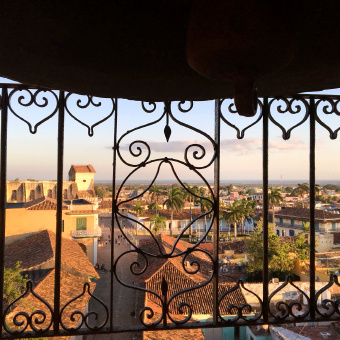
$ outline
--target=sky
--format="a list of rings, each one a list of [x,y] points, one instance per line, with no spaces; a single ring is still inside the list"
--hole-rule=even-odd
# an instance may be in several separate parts
[[[56,179],[57,151],[57,115],[40,125],[35,135],[30,133],[27,125],[10,111],[8,133],[8,179],[27,179],[52,180]],[[112,168],[113,156],[112,149],[114,137],[114,116],[94,128],[94,135],[89,138],[87,129],[66,112],[65,125],[64,180],[72,164],[84,164],[91,163],[97,171],[96,180],[112,180]],[[150,159],[172,157],[183,161],[185,149],[191,144],[201,144],[206,150],[206,155],[201,161],[192,159],[193,151],[201,151],[197,148],[190,148],[188,154],[189,160],[199,167],[209,163],[213,153],[212,144],[205,135],[182,126],[170,119],[171,137],[167,143],[163,132],[166,122],[164,117],[160,122],[127,135],[120,143],[120,149],[125,161],[137,164],[146,156],[146,148],[137,143],[132,148],[136,153],[138,145],[142,147],[141,157],[132,157],[129,151],[129,146],[133,141],[140,140],[147,142],[151,149]],[[221,180],[231,181],[236,180],[260,180],[262,176],[262,120],[254,126],[247,130],[243,139],[236,139],[236,130],[221,122]],[[283,140],[281,130],[270,121],[269,128],[269,179],[307,180],[309,175],[309,120],[293,131],[289,141]],[[339,140],[331,140],[326,129],[317,124],[316,152],[317,172],[317,180],[339,180]],[[158,119],[163,114],[163,103],[158,103],[155,111],[151,113],[143,112],[140,102],[119,99],[118,101],[117,140],[127,131]],[[214,101],[194,102],[194,108],[188,113],[179,112],[176,102],[172,103],[172,112],[175,118],[200,130],[214,139]],[[76,108],[76,103],[80,98],[82,106],[86,103],[85,96],[71,95],[68,101],[68,108],[72,114],[90,125],[112,113],[113,105],[111,99],[94,99],[94,103],[101,100],[101,106],[97,107],[92,105],[85,109]],[[18,105],[18,98],[23,95],[23,103],[29,99],[26,92],[13,94],[11,109],[33,124],[49,115],[54,109],[52,96],[47,96],[50,105],[43,109],[33,106],[27,107]],[[229,121],[243,127],[256,120],[259,113],[253,118],[245,118],[228,112],[227,106],[232,102],[225,102],[222,107],[222,112]],[[149,180],[154,177],[159,163],[155,162],[137,171],[131,176],[130,180]],[[304,114],[281,114],[277,112],[273,116],[287,128],[301,120]],[[199,176],[184,166],[175,162],[174,167],[183,181],[199,181]],[[117,165],[117,179],[125,179],[135,168],[126,166],[118,158]],[[175,179],[169,164],[162,164],[157,180],[171,180]],[[340,118],[334,114],[328,116],[320,111],[320,116],[334,126],[340,126]],[[213,165],[199,172],[208,180],[213,179]],[[340,95],[340,89],[323,92]],[[1,77],[0,82],[10,82]]]

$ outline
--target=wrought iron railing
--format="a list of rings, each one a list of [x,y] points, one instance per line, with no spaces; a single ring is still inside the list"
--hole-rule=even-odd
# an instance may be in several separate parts
[[[97,229],[89,230],[73,230],[72,233],[72,237],[76,238],[89,237],[100,237],[102,234],[102,232],[100,228],[95,228]]]
[[[340,318],[339,300],[324,299],[321,308],[317,303],[319,296],[333,285],[339,286],[337,276],[331,276],[329,283],[320,289],[316,289],[315,276],[315,178],[315,122],[328,130],[331,139],[336,139],[339,128],[333,129],[322,120],[319,113],[340,115],[339,106],[340,96],[299,95],[288,97],[258,99],[259,116],[250,124],[242,130],[229,120],[229,116],[237,112],[231,103],[224,112],[225,100],[215,100],[215,137],[193,126],[183,122],[172,113],[176,104],[180,113],[186,113],[192,110],[194,104],[190,102],[141,103],[142,112],[149,113],[155,112],[157,106],[162,106],[162,114],[154,121],[132,128],[120,136],[117,131],[119,111],[116,98],[110,98],[111,108],[106,117],[90,126],[73,114],[69,102],[76,94],[40,89],[31,86],[12,84],[1,84],[1,180],[0,203],[0,292],[4,290],[4,259],[5,251],[6,209],[7,129],[8,115],[13,115],[27,124],[30,133],[36,134],[39,126],[54,116],[58,115],[57,198],[54,293],[53,306],[35,293],[31,281],[21,297],[7,305],[0,299],[2,338],[36,337],[99,333],[132,332],[147,330],[228,327],[235,327],[237,337],[239,326],[265,324],[292,323],[303,321],[336,320]],[[64,305],[61,305],[61,264],[63,180],[64,150],[64,125],[65,113],[87,128],[89,136],[93,136],[95,127],[103,123],[111,116],[115,117],[113,156],[113,193],[117,192],[112,201],[113,221],[132,248],[115,258],[111,255],[110,272],[110,301],[101,301],[91,289],[89,283],[85,283],[83,289]],[[255,293],[240,280],[226,290],[220,289],[218,252],[219,228],[220,161],[224,156],[221,152],[220,144],[221,127],[224,123],[235,129],[237,138],[242,139],[248,129],[257,124],[262,124],[263,132],[263,238],[264,242],[263,259],[263,284],[261,294]],[[268,286],[268,149],[268,122],[272,122],[281,129],[283,139],[288,140],[294,129],[309,120],[310,134],[310,162],[309,166],[310,188],[310,294],[306,293],[295,284],[290,276],[270,294]],[[138,246],[135,238],[131,238],[122,225],[122,219],[127,219],[145,229],[144,225],[130,217],[121,214],[118,209],[124,204],[139,198],[155,183],[161,167],[166,164],[170,167],[180,186],[195,198],[210,202],[210,209],[195,218],[182,230],[172,245],[165,250],[157,237],[150,230],[146,230],[154,247],[147,250]],[[211,158],[205,160],[207,153],[206,146],[197,142],[185,146],[183,160],[172,157],[152,158],[152,148],[146,140],[135,140],[129,144],[128,151],[135,163],[123,155],[122,146],[125,138],[137,131],[153,126],[164,121],[164,136],[166,141],[171,140],[172,126],[177,125],[197,133],[208,142],[212,150]],[[144,274],[155,259],[176,262],[188,278],[204,271],[203,280],[179,291],[174,291],[171,280],[176,276],[160,280],[158,289],[123,281],[119,270],[124,258],[133,253],[139,257],[127,268],[137,279]],[[113,312],[115,303],[114,280],[128,288],[149,296],[161,306],[158,313],[149,306],[142,307],[138,314],[139,323],[128,326],[114,325]],[[142,168],[156,164],[157,171],[145,190],[135,197],[118,202],[117,198],[127,181]],[[193,292],[197,292],[204,287],[211,289],[211,321],[193,322],[194,309],[185,299]],[[66,317],[72,319],[78,317],[75,327],[65,325],[65,311],[72,303],[86,294],[103,307],[103,322],[94,326],[88,321],[91,316],[100,317],[96,312],[73,310]],[[181,248],[181,237],[199,217],[212,216],[206,232],[191,246],[185,249]],[[180,165],[189,169],[200,178],[209,191],[207,198],[190,191],[184,184],[174,165]],[[16,110],[19,105],[22,110],[33,105],[39,108],[50,108],[50,112],[44,119],[33,125]],[[276,312],[271,309],[271,303],[288,284],[302,295],[307,303],[278,301],[275,306]],[[274,118],[273,111],[283,114],[302,113],[303,119],[288,130]],[[259,306],[255,312],[249,303],[238,304],[228,302],[228,298],[240,290],[253,296]],[[42,307],[29,313],[20,311],[18,301],[30,294],[37,298]],[[97,108],[101,105],[101,99],[90,96],[82,96],[75,102],[78,109]],[[124,164],[132,170],[120,184],[115,181],[118,161]],[[210,231],[213,235],[213,255],[199,246]],[[212,187],[201,171],[214,166],[214,183]],[[114,254],[115,242],[110,242],[111,253]],[[111,228],[111,240],[115,238]],[[232,314],[227,319],[225,313]],[[303,313],[297,313],[303,308]]]

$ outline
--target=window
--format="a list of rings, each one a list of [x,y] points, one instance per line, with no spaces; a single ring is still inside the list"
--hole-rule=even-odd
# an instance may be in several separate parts
[[[334,221],[332,224],[332,231],[335,231],[336,229],[336,224]]]
[[[279,224],[282,225],[283,225],[283,218],[280,218],[280,220]]]
[[[63,194],[64,199],[67,199],[68,197],[68,190],[66,189],[64,189]]]
[[[12,190],[11,200],[14,201],[18,200],[17,199],[17,191],[16,190]]]
[[[76,221],[76,230],[86,230],[86,218],[77,218]]]
[[[315,222],[315,231],[319,231],[320,230],[319,225],[319,223]]]
[[[291,219],[291,226],[294,226],[294,219]]]
[[[295,235],[295,231],[293,230],[289,230],[289,236],[294,236]]]
[[[50,188],[47,192],[47,197],[52,198],[52,191]]]

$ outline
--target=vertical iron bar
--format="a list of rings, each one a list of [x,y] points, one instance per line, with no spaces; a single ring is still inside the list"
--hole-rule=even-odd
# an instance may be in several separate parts
[[[234,326],[234,340],[240,340],[240,327],[238,326]]]
[[[0,262],[1,266],[0,271],[0,303],[1,325],[0,323],[1,331],[2,335],[2,331],[4,322],[3,307],[3,299],[4,277],[4,266],[5,244],[5,236],[6,214],[6,191],[7,169],[7,136],[8,114],[8,94],[7,87],[3,85],[2,89],[1,106],[2,107],[1,112],[1,170],[0,201]]]
[[[214,163],[214,194],[215,198],[214,203],[214,212],[215,216],[213,228],[213,252],[214,266],[213,289],[213,321],[216,325],[218,322],[218,272],[219,268],[218,263],[218,254],[219,246],[218,248],[219,236],[219,209],[220,171],[220,101],[218,98],[215,102],[215,133],[216,153],[216,157]]]
[[[263,320],[264,324],[268,324],[268,312],[269,308],[268,303],[268,298],[269,294],[268,289],[268,206],[269,208],[268,199],[268,123],[269,111],[268,98],[264,97],[263,100]]]
[[[315,119],[316,113],[315,98],[311,95],[309,108],[310,114],[310,314],[312,319],[316,318],[315,317]]]
[[[54,306],[53,325],[54,333],[58,333],[59,329],[60,319],[60,301],[61,261],[62,232],[62,216],[63,186],[63,168],[64,146],[64,125],[65,113],[64,109],[65,103],[65,95],[64,91],[60,91],[59,97],[58,110],[58,153],[57,176],[57,201],[56,224],[56,233],[55,266],[55,276],[54,299]]]
[[[113,291],[114,269],[114,228],[115,222],[114,218],[116,217],[117,204],[116,189],[116,169],[117,135],[117,129],[118,107],[118,100],[116,97],[115,101],[115,105],[114,128],[114,135],[113,158],[113,167],[112,190],[112,202],[111,225],[111,251],[110,274],[110,328],[110,332],[114,331],[113,330],[113,297],[114,289]]]

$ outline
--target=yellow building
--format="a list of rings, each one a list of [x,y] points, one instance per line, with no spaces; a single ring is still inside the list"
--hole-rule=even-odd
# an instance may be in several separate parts
[[[56,211],[57,203],[55,199],[44,196],[33,201],[22,203],[7,203],[6,208],[6,237],[5,241],[6,245],[22,240],[39,232],[46,229],[55,232],[56,228]],[[98,225],[98,211],[93,203],[84,199],[63,201],[62,217],[63,221],[62,237],[73,239],[86,247],[86,252],[89,259],[95,265],[97,261],[97,253],[98,239],[101,235],[101,230]]]
[[[36,199],[45,197],[57,199],[57,181],[43,181],[27,180],[25,181],[15,180],[6,182],[7,202],[17,203],[34,201]],[[96,172],[94,168],[91,164],[86,165],[72,165],[69,171],[69,181],[63,181],[63,199],[68,199],[85,198],[97,203],[97,199],[94,188],[94,176]]]

